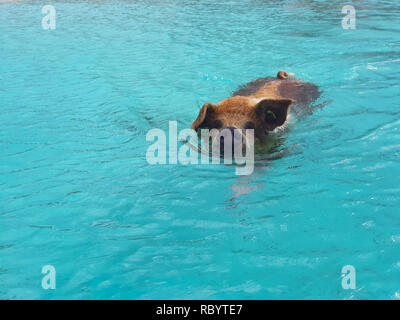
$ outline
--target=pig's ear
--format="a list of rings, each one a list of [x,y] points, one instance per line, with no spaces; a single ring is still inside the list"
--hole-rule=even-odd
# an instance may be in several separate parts
[[[256,113],[259,118],[266,126],[267,130],[272,131],[277,127],[281,126],[285,123],[290,107],[294,100],[290,99],[264,99],[259,102],[256,107]]]
[[[216,105],[215,105],[211,103],[205,103],[201,108],[198,115],[197,119],[192,123],[192,129],[196,131],[201,128],[205,128],[206,126],[207,120],[210,116],[215,111]]]

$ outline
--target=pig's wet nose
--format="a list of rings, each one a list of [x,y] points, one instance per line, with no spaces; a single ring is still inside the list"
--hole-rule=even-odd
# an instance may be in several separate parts
[[[241,139],[237,131],[235,135],[235,128],[233,127],[226,127],[222,129],[219,136],[220,142],[222,145],[227,144],[234,144],[235,141]]]
[[[220,144],[221,154],[224,154],[225,150],[225,146],[229,146],[230,148],[230,152],[231,150],[232,154],[237,147],[238,149],[242,146],[243,140],[243,136],[240,131],[236,128],[232,127],[227,127],[222,130],[221,131],[219,138],[220,140]]]

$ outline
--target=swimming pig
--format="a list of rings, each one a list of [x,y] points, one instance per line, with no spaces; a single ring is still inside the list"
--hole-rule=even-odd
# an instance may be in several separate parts
[[[222,153],[224,149],[223,147],[224,141],[232,145],[232,149],[237,141],[244,144],[246,143],[244,130],[234,130],[237,129],[254,129],[254,136],[255,142],[267,142],[269,133],[280,127],[283,127],[287,121],[290,112],[298,115],[306,113],[310,113],[310,104],[319,97],[318,87],[313,84],[292,78],[294,74],[283,71],[279,71],[276,77],[262,78],[253,81],[241,87],[230,97],[221,101],[217,104],[209,103],[205,103],[201,108],[197,118],[192,124],[192,128],[196,131],[203,129],[217,129],[219,133],[228,131],[232,132],[229,143],[226,136],[216,136],[220,139],[221,149]],[[232,134],[240,131],[239,136]]]

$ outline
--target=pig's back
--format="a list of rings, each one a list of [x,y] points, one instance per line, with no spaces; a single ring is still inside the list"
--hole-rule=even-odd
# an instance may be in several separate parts
[[[296,101],[291,108],[292,112],[298,115],[303,115],[312,113],[313,108],[312,103],[318,99],[321,94],[317,86],[309,82],[304,82],[298,79],[279,79],[271,77],[260,78],[239,87],[238,90],[233,93],[233,95],[248,96],[253,96],[259,98],[265,97],[268,98],[290,98]]]

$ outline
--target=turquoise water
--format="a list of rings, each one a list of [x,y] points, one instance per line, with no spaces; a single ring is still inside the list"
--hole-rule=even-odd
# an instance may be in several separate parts
[[[398,299],[400,294],[400,224],[399,215],[400,101],[400,5],[392,1],[361,1],[354,4],[357,11],[356,30],[342,30],[342,1],[263,1],[259,0],[193,1],[127,1],[53,1],[56,11],[56,30],[43,30],[41,26],[43,1],[27,1],[0,4],[0,188],[0,299],[7,299],[309,299]],[[168,129],[169,120],[177,120],[179,129],[188,128],[204,102],[216,102],[228,96],[240,85],[260,77],[271,76],[282,68],[318,85],[323,93],[318,103],[330,102],[293,126],[281,148],[298,145],[282,159],[258,162],[252,176],[236,176],[233,166],[175,165],[148,165],[145,155],[150,144],[144,136],[152,128]],[[53,265],[56,270],[56,290],[44,290],[41,286],[43,265]],[[345,264],[356,268],[356,289],[343,290],[341,270]]]

